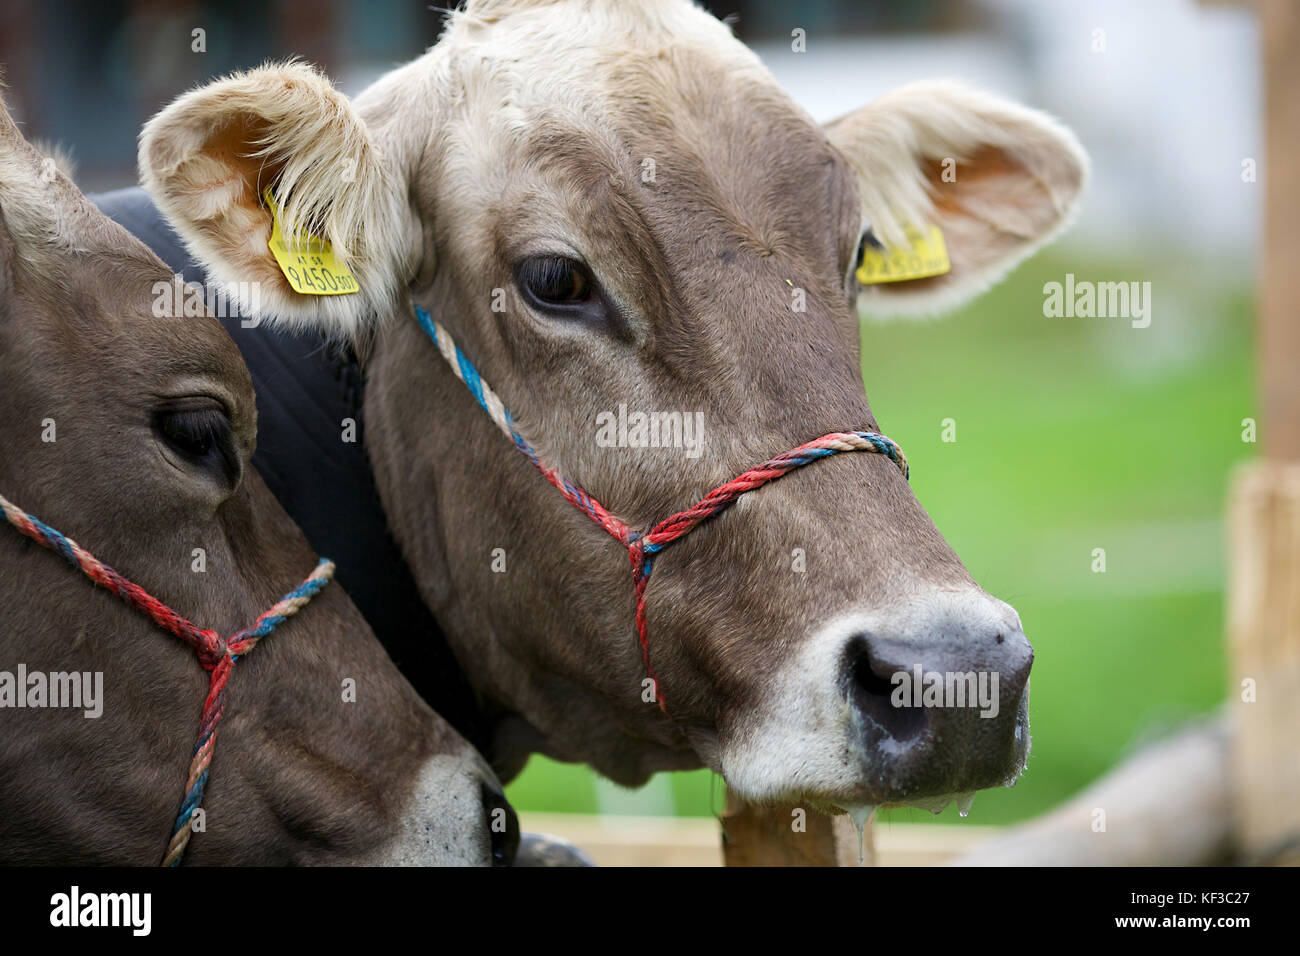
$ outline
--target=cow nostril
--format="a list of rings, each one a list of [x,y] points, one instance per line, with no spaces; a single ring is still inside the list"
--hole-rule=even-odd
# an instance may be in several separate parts
[[[926,725],[926,717],[921,709],[908,706],[898,707],[894,702],[896,684],[892,677],[898,669],[873,656],[870,652],[867,639],[860,637],[851,642],[849,650],[852,700],[860,712],[898,742],[906,742],[918,736]]]
[[[513,867],[520,840],[520,828],[516,813],[504,796],[484,783],[481,788],[481,797],[485,821],[489,830],[491,854],[491,865],[495,867]]]
[[[864,651],[853,661],[853,674],[856,685],[859,689],[867,694],[879,696],[888,699],[893,688],[889,680],[876,674],[872,669],[872,661],[868,653]]]
[[[1002,633],[998,633],[995,639],[996,643],[1000,644],[1004,643],[1005,638]]]

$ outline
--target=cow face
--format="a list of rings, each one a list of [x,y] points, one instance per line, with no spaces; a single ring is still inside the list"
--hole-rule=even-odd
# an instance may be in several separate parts
[[[941,227],[953,264],[943,276],[869,290],[878,309],[925,312],[962,300],[991,282],[1062,227],[1084,180],[1084,158],[1073,136],[1042,114],[945,84],[908,86],[824,128],[812,123],[723,25],[688,3],[557,3],[470,3],[434,48],[349,103],[306,66],[268,67],[186,94],[148,124],[140,145],[143,180],[217,281],[260,281],[265,315],[368,341],[367,443],[393,531],[480,694],[504,719],[492,759],[510,774],[532,749],[587,763],[628,785],[657,770],[708,764],[749,799],[795,798],[836,806],[933,800],[1016,779],[1028,750],[1027,683],[1032,654],[1015,611],[976,586],[890,462],[877,455],[840,455],[765,487],[657,558],[647,606],[651,650],[671,720],[645,695],[626,555],[545,483],[487,420],[416,325],[412,300],[449,327],[537,451],[630,525],[645,528],[754,464],[830,431],[877,428],[863,390],[854,272],[865,245],[900,240],[907,225]],[[290,229],[305,225],[346,253],[363,289],[357,296],[307,297],[292,292],[265,247],[272,223],[259,195],[269,184],[284,201]],[[635,413],[698,426],[692,443],[610,441],[610,422]],[[900,692],[905,681],[973,675],[997,702],[955,701]]]
[[[29,145],[0,104],[0,493],[79,543],[188,619],[226,635],[247,626],[307,575],[317,558],[248,464],[255,437],[254,398],[249,374],[230,338],[212,316],[179,311],[171,274],[141,243],[99,212],[54,165]],[[511,813],[491,768],[404,681],[340,586],[329,587],[234,669],[204,805],[206,829],[189,844],[187,863],[506,863],[512,851]],[[99,675],[94,708],[0,709],[0,864],[155,864],[162,858],[180,803],[208,681],[192,650],[119,599],[0,522],[0,661],[7,673]]]

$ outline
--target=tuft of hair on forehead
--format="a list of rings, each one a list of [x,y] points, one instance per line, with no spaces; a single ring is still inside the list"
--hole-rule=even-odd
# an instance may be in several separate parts
[[[452,12],[436,46],[425,59],[434,84],[470,115],[482,132],[492,128],[512,136],[528,128],[544,112],[553,115],[563,112],[598,122],[618,115],[620,100],[638,101],[663,95],[651,89],[686,51],[702,52],[730,72],[737,90],[780,89],[776,81],[754,53],[735,38],[730,26],[690,0],[470,0],[465,7]],[[650,73],[634,80],[613,78],[621,64],[644,61]],[[659,108],[671,111],[666,101]]]
[[[66,190],[61,188],[60,180],[67,181],[55,160],[44,155],[24,137],[4,104],[0,101],[0,205],[6,226],[17,240],[28,240],[56,245],[65,244],[61,238],[66,230],[61,226],[65,217],[60,212]]]
[[[695,39],[707,39],[707,31],[720,30],[719,36],[732,37],[729,22],[719,20],[691,0],[468,0],[460,7],[450,11],[441,39],[443,44],[472,39],[475,32],[493,25],[526,20],[531,30],[536,30],[539,19],[550,16],[557,35],[563,35],[571,46],[594,46],[628,35],[643,40],[648,34],[667,33],[683,36],[689,30]]]
[[[452,19],[488,24],[517,13],[570,4],[573,0],[466,0],[458,7],[450,12]],[[578,0],[585,14],[598,15],[605,12],[628,22],[644,20],[673,7],[695,7],[693,0]]]
[[[33,147],[42,158],[42,165],[48,167],[47,161],[53,164],[54,169],[70,181],[76,182],[76,164],[72,153],[60,143],[39,139],[35,139],[31,141]]]
[[[59,259],[70,254],[88,254],[130,264],[161,267],[160,261],[138,240],[106,216],[84,196],[72,180],[72,162],[60,148],[29,142],[23,135],[2,101],[0,101],[0,210],[3,227],[14,241],[17,254],[35,267],[34,275],[53,281],[61,270]]]

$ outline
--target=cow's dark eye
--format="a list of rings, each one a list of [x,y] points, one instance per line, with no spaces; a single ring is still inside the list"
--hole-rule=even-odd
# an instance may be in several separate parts
[[[516,281],[521,291],[531,306],[543,311],[556,311],[579,310],[590,305],[595,298],[595,283],[585,266],[573,260],[560,257],[534,257],[522,261],[516,268]]]
[[[233,439],[230,421],[224,409],[210,404],[196,407],[165,407],[155,410],[153,417],[153,427],[160,440],[178,457],[193,467],[208,471],[230,486],[236,483],[240,474],[240,461]]]
[[[855,272],[862,264],[865,255],[868,247],[883,252],[886,248],[869,225],[861,233],[857,249],[853,268]]]
[[[862,265],[868,249],[873,249],[884,252],[885,247],[869,225],[864,227],[860,234],[853,260],[846,278],[846,286],[852,299],[856,295],[859,289],[859,282],[857,274]]]

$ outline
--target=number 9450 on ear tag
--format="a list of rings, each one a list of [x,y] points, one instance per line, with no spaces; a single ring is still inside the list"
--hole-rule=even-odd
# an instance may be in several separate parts
[[[951,266],[942,232],[937,226],[931,226],[923,230],[909,224],[904,230],[909,245],[902,247],[891,247],[881,250],[867,246],[856,274],[859,283],[864,285],[904,281],[938,276],[950,271]]]
[[[275,201],[269,185],[262,193],[274,224],[268,245],[277,263],[294,291],[304,295],[337,295],[352,294],[359,291],[359,285],[347,266],[334,254],[331,244],[326,240],[307,233],[300,233],[297,242],[291,246],[285,240],[282,230],[279,205]]]

